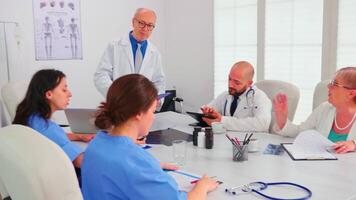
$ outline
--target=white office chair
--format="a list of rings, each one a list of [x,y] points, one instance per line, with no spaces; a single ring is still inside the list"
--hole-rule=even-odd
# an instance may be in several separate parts
[[[286,94],[288,101],[288,118],[291,122],[292,121],[294,117],[298,103],[300,95],[299,89],[294,85],[290,83],[282,81],[276,80],[263,80],[255,83],[256,87],[264,91],[270,100],[273,101],[274,96],[280,92]],[[271,114],[272,120],[271,119],[270,131],[275,121],[274,107],[273,109],[272,107],[272,112]]]
[[[28,83],[26,82],[12,82],[4,85],[1,90],[2,98],[8,114],[9,115],[5,117],[9,117],[11,119],[7,119],[7,124],[11,124],[16,114],[16,110],[18,105],[24,98],[26,94],[26,92],[28,88]],[[58,120],[56,119],[60,118],[59,119],[63,118],[64,114],[63,111],[59,111],[54,114],[51,118],[52,120],[57,122]],[[66,124],[68,123],[63,123]]]
[[[31,128],[20,125],[12,125],[0,129],[0,177],[6,191],[10,196],[12,200],[74,200],[81,200],[83,199],[75,172],[74,167],[72,163],[62,149],[57,145]]]
[[[313,110],[317,107],[322,103],[328,100],[328,89],[327,87],[330,81],[331,80],[325,80],[320,82],[316,85],[316,86],[314,90],[313,99]]]
[[[12,122],[15,116],[17,107],[18,105],[23,99],[26,93],[28,85],[28,83],[24,82],[12,82],[4,85],[1,90],[2,98],[8,114],[9,114],[11,122],[10,123]]]

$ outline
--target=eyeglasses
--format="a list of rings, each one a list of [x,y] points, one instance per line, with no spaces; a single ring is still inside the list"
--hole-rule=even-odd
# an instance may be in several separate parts
[[[151,31],[155,28],[155,25],[154,24],[150,24],[146,23],[145,22],[141,20],[135,19],[138,23],[138,27],[141,28],[145,28],[146,26],[148,30]]]
[[[334,80],[331,80],[329,84],[329,86],[340,87],[350,90],[352,90],[356,88],[352,88],[347,86],[342,85],[338,83]]]

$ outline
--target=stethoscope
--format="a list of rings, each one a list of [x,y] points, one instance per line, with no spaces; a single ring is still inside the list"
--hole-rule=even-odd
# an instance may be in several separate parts
[[[248,184],[236,187],[228,188],[224,191],[230,194],[235,195],[239,194],[237,193],[238,189],[242,194],[242,192],[247,193],[251,193],[253,192],[267,199],[274,200],[305,200],[311,198],[312,194],[311,190],[301,185],[289,182],[274,182],[270,183],[260,182],[253,182]],[[302,190],[306,193],[306,196],[299,198],[286,199],[282,198],[278,198],[267,195],[261,192],[263,190],[267,189],[268,186],[273,186],[275,185],[287,185],[295,187]]]
[[[247,92],[246,91],[245,97],[246,95],[246,100],[247,106],[244,106],[243,109],[253,108],[255,109],[259,108],[255,105],[254,106],[254,101],[255,91],[251,86]],[[223,115],[226,116],[226,109],[228,100],[226,99],[225,101]],[[240,100],[239,98],[238,102]]]

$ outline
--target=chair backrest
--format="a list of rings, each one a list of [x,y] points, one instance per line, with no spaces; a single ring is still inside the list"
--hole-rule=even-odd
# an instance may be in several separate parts
[[[288,101],[288,119],[292,121],[294,117],[299,100],[300,94],[299,89],[294,85],[290,83],[282,81],[276,80],[263,80],[255,83],[256,87],[264,91],[270,100],[273,101],[274,96],[280,92],[286,94]],[[275,120],[274,109],[274,108],[272,110],[272,117],[271,124],[272,126]]]
[[[330,81],[331,80],[326,80],[319,82],[315,87],[313,97],[313,110],[317,107],[322,103],[328,100],[328,90],[327,86]]]
[[[0,178],[12,200],[20,200],[24,199],[31,200],[81,200],[83,199],[73,165],[62,149],[57,145],[31,128],[20,125],[11,125],[0,129]]]
[[[28,85],[28,83],[24,82],[12,82],[4,85],[1,90],[2,98],[8,113],[11,119],[11,122],[14,118],[16,113],[16,109],[18,105],[23,99],[26,93]]]

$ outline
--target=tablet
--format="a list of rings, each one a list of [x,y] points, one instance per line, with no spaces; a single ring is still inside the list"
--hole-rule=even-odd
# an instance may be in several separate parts
[[[205,117],[210,118],[210,116],[209,115],[205,115],[202,113],[191,112],[187,111],[186,113],[199,122],[194,124],[188,124],[192,126],[208,127],[210,126],[204,121],[203,120],[202,118]]]

